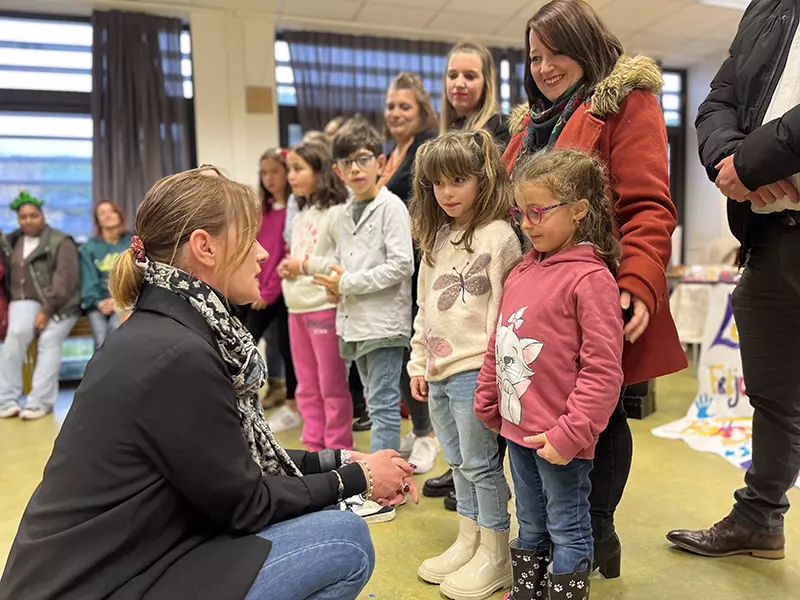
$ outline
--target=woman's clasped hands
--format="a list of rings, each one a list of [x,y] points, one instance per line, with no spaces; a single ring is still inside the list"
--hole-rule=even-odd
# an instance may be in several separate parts
[[[364,461],[371,471],[373,482],[372,494],[369,499],[383,506],[397,506],[401,504],[407,493],[416,505],[419,501],[419,494],[412,477],[415,467],[404,460],[398,452],[393,450],[383,450],[370,454],[365,454],[353,451],[349,452],[353,461]],[[365,468],[365,477],[369,477]]]

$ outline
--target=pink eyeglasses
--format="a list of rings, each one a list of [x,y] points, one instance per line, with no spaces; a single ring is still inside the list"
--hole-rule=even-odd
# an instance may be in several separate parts
[[[522,210],[515,206],[511,207],[510,211],[510,215],[520,226],[522,223],[523,216],[526,217],[530,225],[536,226],[541,225],[544,213],[569,204],[565,202],[561,202],[547,207],[541,208],[533,206],[529,206],[523,214]]]

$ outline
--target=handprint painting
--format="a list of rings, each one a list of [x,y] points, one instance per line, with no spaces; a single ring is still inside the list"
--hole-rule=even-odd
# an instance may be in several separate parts
[[[543,349],[543,342],[530,338],[519,338],[516,331],[525,324],[524,314],[528,307],[523,307],[514,313],[504,322],[502,313],[499,317],[496,336],[496,370],[501,396],[500,410],[502,417],[516,425],[520,425],[522,413],[521,398],[531,385],[531,379],[535,374],[531,367]]]
[[[685,417],[654,429],[652,433],[658,437],[682,440],[695,450],[715,453],[743,470],[750,466],[752,450],[752,421],[753,409],[748,399],[743,377],[737,330],[730,304],[730,295],[733,285],[717,284],[709,300],[709,317],[706,323],[697,374],[698,382],[698,392]]]

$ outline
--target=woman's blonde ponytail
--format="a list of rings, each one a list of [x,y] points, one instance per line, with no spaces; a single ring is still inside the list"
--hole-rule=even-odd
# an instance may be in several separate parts
[[[143,271],[137,266],[132,249],[129,249],[120,254],[114,265],[112,272],[109,279],[109,289],[117,307],[122,310],[131,310],[134,306],[139,296],[143,280]]]
[[[227,179],[215,166],[206,165],[199,168],[168,176],[156,182],[146,195],[137,212],[135,231],[140,239],[135,242],[144,253],[147,260],[180,268],[182,250],[195,230],[202,230],[215,237],[225,234],[231,226],[237,233],[236,243],[229,250],[223,272],[225,286],[229,277],[246,259],[259,230],[262,212],[260,199],[251,187]],[[114,265],[109,281],[109,290],[119,310],[132,310],[137,303],[144,280],[144,271],[137,265],[133,248],[120,254]]]

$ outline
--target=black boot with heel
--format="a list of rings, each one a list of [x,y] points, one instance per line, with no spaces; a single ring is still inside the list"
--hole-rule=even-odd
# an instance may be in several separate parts
[[[621,571],[621,544],[618,536],[615,531],[613,517],[610,519],[604,519],[598,518],[592,515],[592,521],[594,544],[594,561],[593,570],[599,569],[604,578],[608,579],[619,578]]]
[[[518,540],[513,540],[510,545],[512,564],[512,591],[506,595],[504,600],[547,600],[547,572],[551,557],[551,551],[542,552],[535,550],[523,549],[519,547]]]

